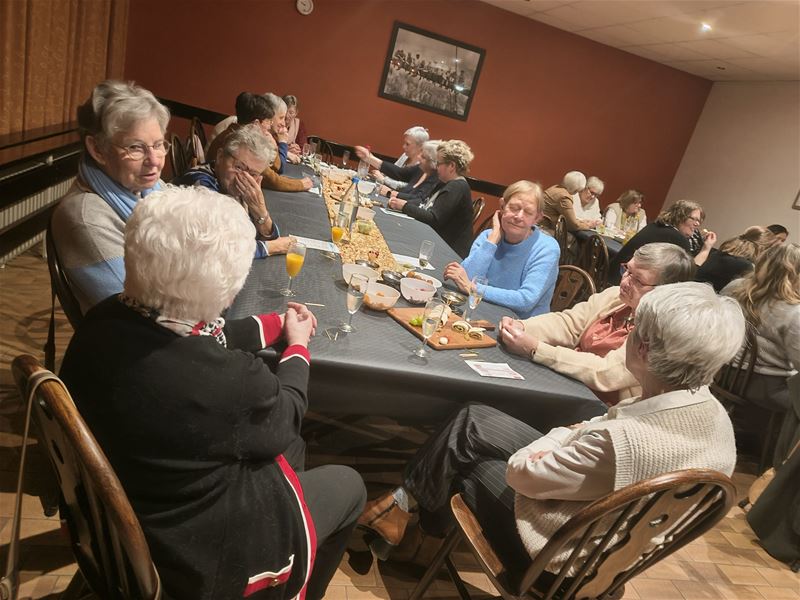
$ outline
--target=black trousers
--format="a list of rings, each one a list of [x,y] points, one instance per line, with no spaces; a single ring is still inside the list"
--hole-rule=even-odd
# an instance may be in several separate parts
[[[366,499],[366,490],[361,476],[354,470],[346,466],[334,465],[328,465],[297,473],[307,505],[313,520],[317,537],[317,553],[312,573],[308,584],[306,598],[310,600],[318,600],[323,598],[329,583],[339,565],[349,538],[364,507]]]
[[[441,530],[450,519],[449,500],[454,493],[461,492],[466,503],[476,515],[484,528],[484,533],[501,559],[511,568],[524,569],[530,558],[517,533],[514,511],[514,491],[506,484],[505,475],[507,461],[514,452],[541,437],[541,433],[528,425],[493,408],[475,404],[463,408],[437,433],[431,437],[407,466],[404,476],[404,487],[414,495],[419,505],[421,524],[427,530]]]

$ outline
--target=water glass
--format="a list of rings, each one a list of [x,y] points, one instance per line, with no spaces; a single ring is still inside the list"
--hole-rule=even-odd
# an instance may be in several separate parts
[[[429,263],[433,253],[434,247],[434,241],[424,240],[421,244],[419,252],[419,263],[422,268],[427,267]]]
[[[349,316],[347,323],[341,323],[340,330],[347,333],[351,333],[356,330],[352,325],[353,316],[359,309],[363,301],[364,296],[366,292],[369,281],[365,275],[357,273],[353,273],[348,284],[346,305]]]
[[[342,158],[342,167],[346,169],[348,165],[348,163],[350,156],[350,151],[346,149],[343,153]]]
[[[362,160],[360,160],[357,168],[357,172],[359,179],[363,180],[367,177],[369,170],[369,164]]]
[[[303,266],[306,253],[306,246],[299,242],[293,241],[290,245],[286,255],[286,268],[289,279],[287,287],[279,291],[281,294],[288,297],[297,295],[292,289],[293,280],[300,272]]]
[[[413,354],[421,358],[427,357],[428,352],[425,347],[429,338],[435,333],[441,322],[441,318],[446,305],[443,301],[437,298],[433,298],[426,303],[421,327],[423,339],[421,345],[413,351]]]

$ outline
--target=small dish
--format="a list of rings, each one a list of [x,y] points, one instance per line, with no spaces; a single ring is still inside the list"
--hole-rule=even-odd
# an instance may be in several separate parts
[[[464,305],[467,299],[464,295],[460,293],[453,290],[446,289],[441,291],[440,295],[447,305],[453,307],[458,307]]]
[[[370,282],[378,280],[379,275],[378,271],[363,265],[348,263],[344,263],[342,266],[342,275],[345,283],[349,283],[350,279],[354,273],[359,273],[365,275]]]
[[[376,262],[365,259],[355,259],[354,264],[366,267],[377,272],[380,268],[380,265]]]
[[[421,304],[425,303],[434,296],[436,289],[431,283],[417,279],[404,277],[400,281],[400,291],[405,299],[412,303]]]
[[[375,282],[370,282],[364,296],[364,304],[370,309],[378,311],[383,311],[387,310],[395,305],[400,296],[400,292],[393,288],[383,284]]]

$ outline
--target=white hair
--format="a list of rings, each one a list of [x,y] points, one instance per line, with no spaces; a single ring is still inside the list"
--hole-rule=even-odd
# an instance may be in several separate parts
[[[273,110],[274,114],[278,114],[279,112],[288,110],[286,102],[279,96],[273,93],[269,92],[264,95]]]
[[[437,159],[437,155],[439,146],[442,142],[442,140],[431,140],[423,143],[422,148],[422,155],[427,159],[436,164]]]
[[[412,138],[416,143],[420,145],[429,140],[429,133],[427,129],[421,126],[413,126],[405,131],[404,135]]]
[[[566,189],[569,194],[574,194],[582,190],[586,187],[586,177],[581,171],[570,171],[564,175],[562,182],[562,186]]]
[[[648,371],[662,382],[675,387],[693,389],[711,383],[716,372],[732,359],[743,343],[746,322],[738,302],[732,298],[718,296],[710,285],[694,282],[661,285],[643,296],[636,310],[634,336],[648,345]]]
[[[266,136],[263,132],[260,127],[254,124],[250,124],[237,129],[225,140],[224,150],[227,154],[231,155],[242,147],[252,152],[259,159],[264,161],[270,166],[275,160],[278,151],[277,146],[272,136]]]
[[[696,268],[693,258],[682,248],[672,243],[654,242],[642,246],[635,251],[633,255],[638,267],[651,271],[657,276],[659,285],[688,281],[693,279]]]
[[[596,176],[591,176],[587,178],[586,184],[586,188],[590,189],[599,195],[603,193],[604,189],[604,182]]]
[[[126,271],[124,293],[139,303],[154,309],[166,317],[199,321],[209,321],[219,317],[222,311],[229,306],[243,285],[251,267],[255,246],[255,228],[236,200],[203,187],[187,187],[165,186],[164,190],[151,193],[138,203],[126,225],[124,259]]]

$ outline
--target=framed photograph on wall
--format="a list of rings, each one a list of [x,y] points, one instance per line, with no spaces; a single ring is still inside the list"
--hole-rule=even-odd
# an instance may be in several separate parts
[[[402,23],[395,22],[379,90],[379,96],[458,119],[467,120],[485,53],[483,49]]]
[[[800,191],[798,191],[798,193],[795,198],[792,207],[793,209],[800,210]]]

